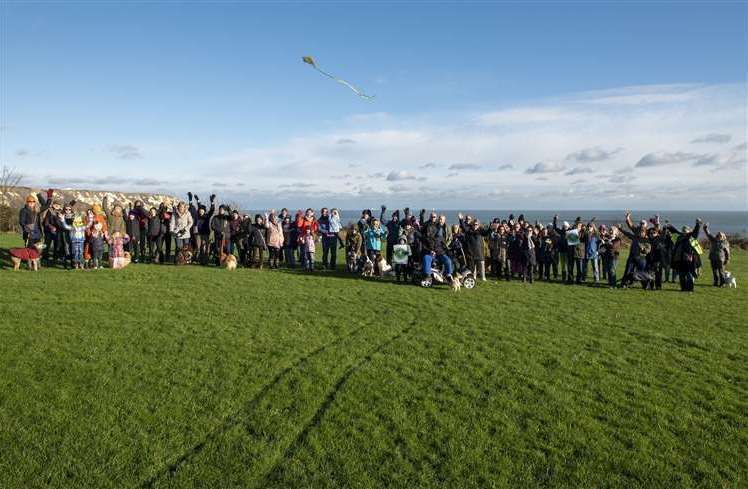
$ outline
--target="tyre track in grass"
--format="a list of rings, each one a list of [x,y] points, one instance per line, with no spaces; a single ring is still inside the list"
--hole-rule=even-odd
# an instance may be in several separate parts
[[[409,326],[377,345],[347,368],[328,391],[323,401],[309,420],[303,427],[291,444],[287,447],[283,454],[274,461],[269,469],[253,487],[268,487],[280,473],[283,462],[290,459],[306,441],[311,431],[320,425],[326,413],[335,402],[338,394],[352,376],[364,365],[370,362],[374,356],[409,333],[416,325],[416,320],[412,320]]]
[[[347,334],[339,336],[334,340],[322,345],[299,357],[280,371],[252,397],[224,419],[221,423],[208,433],[203,439],[186,450],[160,470],[135,486],[139,488],[152,488],[157,481],[165,476],[171,477],[178,471],[181,466],[187,463],[201,452],[207,444],[219,438],[237,424],[241,422],[242,413],[254,410],[262,399],[290,373],[308,361],[348,339],[352,338],[358,333],[370,325],[365,324],[356,328]]]

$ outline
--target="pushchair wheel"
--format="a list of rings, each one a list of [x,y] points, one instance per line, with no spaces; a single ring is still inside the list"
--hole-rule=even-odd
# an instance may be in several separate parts
[[[475,287],[476,283],[476,281],[474,277],[473,276],[469,276],[462,279],[462,286],[467,289],[471,289]]]

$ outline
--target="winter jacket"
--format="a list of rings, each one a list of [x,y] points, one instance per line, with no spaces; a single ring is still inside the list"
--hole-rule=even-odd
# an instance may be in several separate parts
[[[422,225],[421,236],[422,253],[427,254],[433,252],[440,256],[446,253],[446,235],[443,231],[442,227],[436,222],[427,221]]]
[[[242,234],[246,236],[247,244],[248,247],[256,248],[267,249],[267,243],[265,237],[265,226],[260,224],[252,223],[248,220],[247,220],[242,229]]]
[[[204,214],[200,217],[199,210],[197,211],[194,218],[193,228],[197,233],[198,235],[205,236],[209,236],[211,231],[211,221],[213,216],[215,212],[215,204],[211,203],[210,209]]]
[[[160,219],[157,215],[156,217],[149,218],[147,222],[147,234],[149,238],[155,238],[159,237],[162,233],[162,224]]]
[[[282,224],[283,234],[283,247],[291,249],[296,249],[298,245],[298,227],[292,222]]]
[[[210,223],[210,227],[215,234],[220,237],[229,238],[230,234],[230,226],[231,216],[228,214],[216,214],[211,218]]]
[[[139,240],[141,233],[140,221],[138,213],[132,210],[128,214],[126,224],[126,231],[129,236],[135,240]]]
[[[691,239],[697,239],[700,229],[700,223],[697,222],[693,230],[684,234],[671,225],[668,228],[670,232],[678,236],[674,247],[673,258],[673,265],[678,266],[687,266],[692,263],[698,263],[699,259],[698,254],[691,243]]]
[[[275,248],[281,248],[284,243],[284,236],[283,225],[277,221],[274,223],[268,220],[267,229],[267,246]]]
[[[713,263],[719,263],[723,265],[727,264],[730,259],[730,251],[729,242],[726,240],[719,240],[713,235],[709,233],[708,229],[705,228],[705,233],[710,242],[709,260]]]
[[[381,227],[378,229],[372,228],[368,228],[364,233],[364,237],[366,244],[366,249],[368,250],[381,251],[381,240],[387,238],[388,234],[386,229]]]
[[[123,214],[124,210],[122,212],[115,215],[112,208],[109,205],[108,197],[104,197],[103,202],[103,209],[107,219],[107,228],[109,233],[112,234],[118,232],[123,235],[127,233],[125,219]],[[121,205],[119,209],[122,209]]]
[[[484,260],[484,241],[483,237],[489,235],[491,231],[487,228],[479,228],[476,230],[471,227],[463,226],[465,248],[466,252],[471,255],[472,259],[478,261]]]
[[[318,232],[319,228],[318,222],[314,218],[308,219],[302,215],[298,217],[296,221],[296,225],[299,231],[300,236],[303,237],[308,229],[311,233],[314,237]]]
[[[180,213],[176,208],[172,215],[170,231],[174,234],[175,238],[180,239],[189,239],[191,236],[191,229],[193,225],[193,219],[191,214],[188,209],[184,213]]]

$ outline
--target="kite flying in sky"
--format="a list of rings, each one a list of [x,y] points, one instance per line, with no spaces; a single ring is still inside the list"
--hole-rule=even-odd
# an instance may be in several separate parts
[[[316,70],[326,76],[348,87],[360,97],[370,101],[374,96],[367,95],[360,91],[356,87],[344,80],[338,78],[320,69],[316,64],[314,60],[311,56],[306,56],[302,57],[303,61],[311,66]]]

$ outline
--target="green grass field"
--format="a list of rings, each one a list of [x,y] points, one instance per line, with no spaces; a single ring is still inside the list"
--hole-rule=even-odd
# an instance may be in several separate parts
[[[748,487],[748,334],[746,330],[748,253],[735,251],[733,270],[740,289],[714,289],[708,264],[694,294],[682,294],[670,283],[664,291],[621,290],[553,284],[487,283],[455,295],[445,287],[429,289],[327,273],[309,275],[293,272],[140,265],[121,271],[0,271],[0,488],[247,487],[627,487]],[[0,248],[17,242],[4,235]]]

